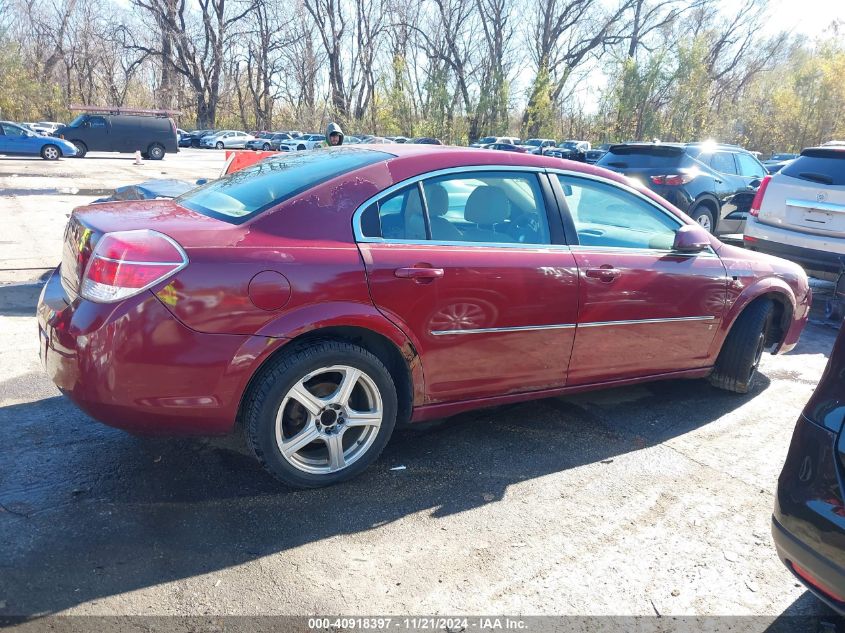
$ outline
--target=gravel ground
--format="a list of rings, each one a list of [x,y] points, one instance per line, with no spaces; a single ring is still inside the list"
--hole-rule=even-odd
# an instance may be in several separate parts
[[[798,347],[789,355],[764,358],[761,379],[753,393],[739,396],[714,390],[705,381],[672,381],[485,410],[397,433],[378,462],[355,481],[324,490],[296,492],[277,486],[232,440],[142,440],[93,422],[64,399],[40,371],[33,309],[39,277],[59,260],[62,229],[70,209],[100,195],[69,195],[70,190],[102,190],[159,175],[188,179],[214,176],[222,164],[222,153],[194,150],[138,167],[125,158],[99,157],[57,162],[0,159],[0,209],[7,229],[0,246],[0,499],[0,615],[64,613],[110,615],[336,614],[705,615],[757,615],[761,627],[783,615],[829,615],[790,575],[776,557],[769,528],[776,479],[785,456],[794,422],[822,373],[836,330],[818,320],[809,325]]]

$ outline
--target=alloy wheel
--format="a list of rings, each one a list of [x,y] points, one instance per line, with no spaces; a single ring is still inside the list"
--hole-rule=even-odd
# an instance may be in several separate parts
[[[353,464],[363,456],[375,440],[383,420],[384,410],[381,394],[374,380],[362,370],[346,365],[334,365],[313,371],[295,383],[283,398],[276,416],[275,429],[277,446],[284,459],[298,470],[313,474],[328,474],[337,472]]]

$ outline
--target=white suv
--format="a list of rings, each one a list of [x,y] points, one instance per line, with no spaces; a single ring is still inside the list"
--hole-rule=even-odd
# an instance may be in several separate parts
[[[813,276],[831,279],[840,271],[845,253],[845,146],[832,145],[806,149],[794,160],[777,173],[764,178],[756,195],[745,226],[744,243],[746,248],[782,257],[799,263]]]

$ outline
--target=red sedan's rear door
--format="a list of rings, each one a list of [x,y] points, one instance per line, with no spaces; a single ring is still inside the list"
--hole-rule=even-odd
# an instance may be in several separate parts
[[[724,265],[715,253],[708,250],[697,254],[680,254],[671,251],[675,232],[682,224],[673,216],[634,192],[608,182],[558,174],[559,193],[573,222],[580,244],[572,248],[580,275],[578,324],[567,385],[579,385],[705,367],[712,364],[708,352],[725,310],[727,276]]]
[[[391,192],[365,210],[356,229],[373,299],[378,308],[413,340],[421,356],[428,402],[454,401],[563,386],[574,337],[577,308],[577,273],[573,256],[568,246],[551,242],[561,241],[562,233],[557,216],[545,202],[552,196],[544,175],[528,171],[458,171],[417,182]]]

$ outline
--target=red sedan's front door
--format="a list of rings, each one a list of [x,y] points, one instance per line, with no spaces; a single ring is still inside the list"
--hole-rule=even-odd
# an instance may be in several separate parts
[[[372,206],[372,215],[381,214],[369,235],[359,239],[374,304],[415,342],[422,361],[428,403],[455,401],[563,386],[576,328],[578,278],[573,255],[567,246],[551,245],[548,218],[537,175],[529,172],[505,173],[495,171],[444,176],[406,187]]]
[[[578,385],[706,367],[712,363],[708,352],[725,310],[727,276],[724,266],[716,254],[708,250],[695,254],[673,253],[671,247],[675,233],[682,224],[677,218],[631,191],[607,182],[559,175],[560,191],[581,243],[572,249],[580,274],[578,323],[567,385]]]

